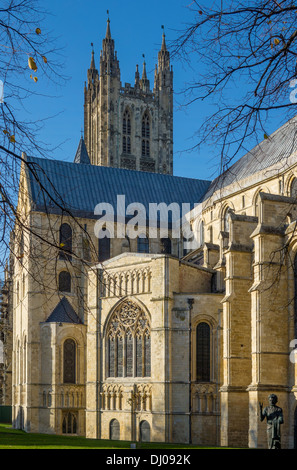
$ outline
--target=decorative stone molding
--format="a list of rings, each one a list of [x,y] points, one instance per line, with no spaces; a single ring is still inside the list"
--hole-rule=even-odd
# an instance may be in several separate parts
[[[192,409],[194,413],[203,414],[212,414],[217,412],[217,388],[216,384],[208,383],[198,383],[192,384],[191,388],[192,404]]]

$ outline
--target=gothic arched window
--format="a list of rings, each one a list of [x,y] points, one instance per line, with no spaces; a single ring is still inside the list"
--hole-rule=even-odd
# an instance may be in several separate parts
[[[72,230],[71,228],[68,224],[64,223],[60,226],[60,246],[61,250],[59,255],[60,259],[71,260],[72,258],[71,254],[72,250]]]
[[[68,383],[75,384],[76,382],[76,345],[75,341],[71,339],[67,339],[64,343],[63,350],[63,383]]]
[[[210,328],[208,324],[204,322],[198,324],[196,331],[196,377],[197,381],[204,382],[210,382]]]
[[[114,419],[110,421],[110,440],[119,440],[120,438],[120,424],[118,420]]]
[[[148,422],[144,420],[140,422],[139,430],[140,436],[140,442],[150,442],[150,426]]]
[[[70,412],[69,412],[65,415],[64,416],[62,426],[62,433],[65,434],[76,434],[77,432],[77,418],[75,414]]]
[[[59,291],[62,292],[71,292],[71,276],[69,272],[67,271],[61,271],[59,275]]]
[[[122,130],[123,138],[123,153],[131,154],[131,120],[130,111],[126,110],[123,116],[123,126]]]
[[[151,346],[150,323],[148,316],[145,313],[138,305],[131,301],[124,301],[115,311],[110,320],[106,336],[107,377],[151,377]]]
[[[147,112],[143,115],[142,122],[142,156],[150,156],[150,119],[148,114]]]
[[[108,230],[103,231],[105,235],[102,239],[99,235],[99,262],[103,262],[109,259],[110,257],[110,234]],[[99,233],[102,234],[102,232]]]

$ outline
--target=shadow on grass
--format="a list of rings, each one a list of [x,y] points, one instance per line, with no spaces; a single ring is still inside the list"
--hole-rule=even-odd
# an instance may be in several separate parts
[[[10,426],[6,424],[0,424],[0,449],[115,449],[122,450],[131,448],[131,441],[115,441],[105,440],[87,439],[83,437],[73,436],[62,436],[47,434],[41,434],[27,433],[23,431],[14,429]],[[136,448],[145,450],[158,449],[202,449],[206,447],[200,447],[188,445],[157,443],[136,443]]]

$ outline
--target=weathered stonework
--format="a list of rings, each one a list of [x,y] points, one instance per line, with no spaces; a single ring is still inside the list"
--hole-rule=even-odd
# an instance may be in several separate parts
[[[272,148],[268,140],[261,147],[261,153],[249,154],[240,161],[240,165],[214,182],[196,208],[188,214],[198,248],[187,253],[181,240],[172,239],[172,253],[164,254],[160,237],[149,240],[149,253],[139,253],[136,239],[112,239],[108,259],[98,265],[98,241],[94,234],[95,219],[82,216],[74,222],[71,216],[44,212],[35,207],[30,198],[28,175],[22,167],[20,182],[21,187],[18,210],[22,220],[42,238],[26,232],[23,241],[16,227],[14,252],[18,253],[14,264],[12,313],[13,323],[12,387],[13,426],[31,432],[78,434],[91,438],[141,440],[259,448],[267,448],[265,423],[260,423],[258,402],[266,402],[269,394],[275,393],[283,410],[282,448],[297,448],[297,369],[292,357],[291,341],[297,338],[296,282],[297,252],[296,222],[297,216],[296,185],[297,177],[296,150],[276,158],[274,154],[281,146],[283,132],[286,140],[294,137],[296,121],[274,133]],[[127,168],[133,160],[137,170],[141,170],[140,139],[141,106],[155,116],[162,89],[161,76],[157,71],[153,98],[144,74],[142,82],[136,74],[135,88],[120,86],[118,65],[108,25],[101,61],[100,81],[92,60],[86,92],[85,138],[92,164]],[[156,172],[163,172],[164,154],[168,165],[165,173],[172,173],[171,146],[171,97],[169,92],[163,95],[168,121],[163,121],[168,147],[162,154],[156,128],[152,157]],[[123,142],[122,123],[115,125],[115,109],[123,113],[128,108],[131,112],[132,149],[129,162],[122,165],[123,153],[117,143]],[[71,225],[73,259],[60,257],[59,234],[62,222]],[[166,68],[165,81],[170,78],[165,43],[163,43],[158,70]],[[60,291],[59,274],[66,270],[70,275],[72,288]],[[89,252],[86,248],[86,233],[90,241]]]

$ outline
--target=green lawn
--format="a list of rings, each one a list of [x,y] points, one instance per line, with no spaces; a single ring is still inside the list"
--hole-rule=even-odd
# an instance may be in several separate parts
[[[26,433],[23,431],[13,429],[9,424],[0,424],[0,449],[130,449],[131,442],[88,439],[80,437],[70,436],[61,436],[42,434],[36,434]],[[159,443],[137,443],[137,449],[198,449],[198,446],[165,444]]]

